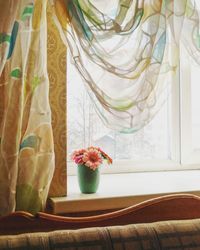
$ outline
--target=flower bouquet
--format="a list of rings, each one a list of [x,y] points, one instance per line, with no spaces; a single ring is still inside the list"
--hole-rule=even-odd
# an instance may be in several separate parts
[[[79,186],[82,193],[94,193],[96,192],[99,185],[99,180],[100,176],[99,171],[99,167],[103,162],[105,159],[109,165],[110,164],[112,163],[112,159],[103,151],[98,147],[97,147],[92,146],[85,149],[82,149],[74,151],[71,157],[71,158],[78,166],[78,176]]]

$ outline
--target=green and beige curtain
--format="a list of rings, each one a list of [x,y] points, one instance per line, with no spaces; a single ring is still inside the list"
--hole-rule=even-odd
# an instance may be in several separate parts
[[[1,71],[0,80],[0,214],[6,214],[15,210],[26,210],[34,213],[44,208],[54,168],[54,150],[51,123],[51,113],[49,103],[49,82],[47,72],[47,34],[46,11],[47,1],[43,0],[5,0],[0,0],[0,67]]]

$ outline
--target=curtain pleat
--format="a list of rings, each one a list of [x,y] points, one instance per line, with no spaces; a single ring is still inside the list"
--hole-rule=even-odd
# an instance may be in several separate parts
[[[135,132],[150,122],[155,115],[160,109],[170,93],[172,78],[175,77],[179,62],[179,57],[180,43],[183,43],[192,57],[199,63],[199,46],[200,42],[199,29],[199,11],[195,0],[144,0],[112,0],[108,1],[84,0],[51,0],[52,7],[54,10],[54,19],[62,37],[68,47],[72,57],[72,61],[84,80],[86,89],[92,100],[97,112],[105,125],[120,132],[129,133]]]
[[[4,25],[8,32],[12,29],[10,41],[8,45],[3,44],[8,42],[3,39],[0,49],[5,52],[1,55],[1,66],[3,70],[0,81],[0,92],[3,101],[0,101],[0,158],[0,214],[7,214],[15,210],[25,210],[34,213],[44,208],[48,192],[54,169],[54,154],[53,137],[51,123],[51,113],[49,103],[49,82],[47,72],[47,34],[46,7],[47,1],[41,0],[30,1],[24,0],[19,1],[0,1],[0,4],[3,9],[1,18],[6,21],[7,17],[9,25]],[[8,11],[15,7],[16,9],[16,15]],[[4,33],[0,35],[5,37]],[[4,2],[6,6],[4,9]]]

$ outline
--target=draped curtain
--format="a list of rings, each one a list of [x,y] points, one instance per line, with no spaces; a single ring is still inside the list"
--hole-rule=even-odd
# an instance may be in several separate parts
[[[183,43],[192,57],[198,62],[200,57],[199,12],[195,0],[112,0],[108,1],[88,0],[50,0],[54,11],[54,18],[63,40],[67,45],[71,53],[72,61],[75,65],[85,81],[85,86],[94,104],[99,115],[106,126],[125,133],[130,133],[136,131],[148,123],[154,116],[165,101],[167,96],[170,92],[170,87],[172,80],[175,75],[179,61],[179,53],[180,43]]]
[[[0,0],[0,49],[1,53],[0,58],[0,215],[9,213],[15,210],[25,210],[34,213],[44,208],[54,168],[54,157],[53,140],[51,122],[51,115],[48,97],[49,87],[49,82],[47,72],[47,49],[46,0]]]

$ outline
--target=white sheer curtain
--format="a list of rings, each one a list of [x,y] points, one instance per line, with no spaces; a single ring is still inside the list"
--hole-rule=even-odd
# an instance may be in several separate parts
[[[150,121],[162,105],[166,97],[166,91],[170,93],[170,86],[172,79],[175,75],[179,59],[179,48],[180,42],[183,42],[190,54],[195,60],[199,61],[200,55],[199,46],[200,42],[199,29],[199,11],[196,5],[195,1],[189,0],[164,1],[156,0],[112,0],[108,1],[86,0],[73,0],[63,1],[51,0],[52,7],[54,8],[55,14],[54,18],[63,39],[71,52],[72,59],[78,70],[85,80],[85,85],[99,115],[107,126],[122,132],[129,133],[139,129]]]

